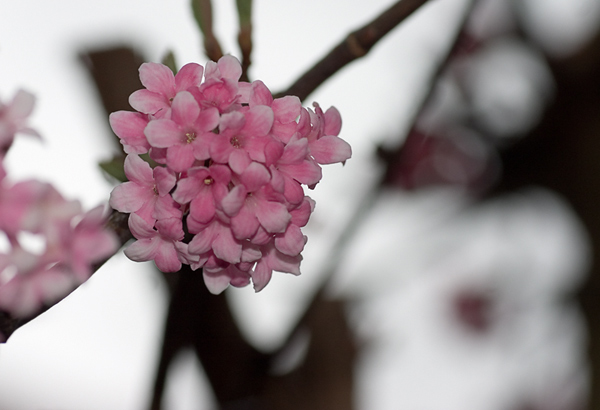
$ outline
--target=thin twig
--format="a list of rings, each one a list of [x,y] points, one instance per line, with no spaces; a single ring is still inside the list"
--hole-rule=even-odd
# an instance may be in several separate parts
[[[286,90],[279,93],[275,96],[294,95],[304,100],[317,88],[340,69],[356,59],[365,56],[375,44],[389,32],[429,0],[400,0],[393,5],[373,20],[361,28],[352,32],[338,45]]]

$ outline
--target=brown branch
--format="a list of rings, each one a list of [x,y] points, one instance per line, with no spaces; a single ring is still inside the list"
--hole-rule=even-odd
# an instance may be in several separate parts
[[[328,54],[286,90],[279,93],[275,96],[294,95],[304,100],[317,88],[340,69],[356,59],[366,55],[375,44],[389,32],[408,17],[429,0],[400,0],[366,25],[350,34]]]

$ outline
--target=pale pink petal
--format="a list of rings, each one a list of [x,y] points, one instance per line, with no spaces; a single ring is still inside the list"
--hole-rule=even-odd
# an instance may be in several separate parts
[[[250,96],[250,106],[261,105],[271,106],[271,104],[273,101],[273,97],[270,91],[262,81],[258,80],[252,82],[252,92]]]
[[[296,120],[300,116],[301,110],[301,102],[299,98],[295,96],[284,96],[284,97],[276,99],[272,102],[271,107],[273,110],[275,116],[275,120],[284,123],[289,123]]]
[[[148,116],[140,113],[124,111],[118,111],[110,114],[109,121],[111,127],[115,133],[120,139],[124,147],[124,151],[129,154],[140,154],[147,153],[150,148],[150,146],[144,134],[144,129],[148,123]]]
[[[135,238],[140,239],[151,238],[156,236],[157,232],[154,230],[152,225],[137,214],[130,214],[128,221],[128,225],[131,232]]]
[[[352,153],[350,145],[345,141],[338,137],[333,135],[324,136],[310,144],[310,150],[311,154],[319,164],[331,164],[339,162],[343,162],[350,158]]]
[[[109,203],[112,208],[121,212],[125,212],[129,213],[138,211],[145,203],[151,199],[152,193],[148,188],[132,182],[126,182],[119,185],[114,188],[110,195]]]
[[[162,64],[152,62],[148,62],[141,65],[139,69],[140,79],[145,88],[151,91],[164,95],[169,98],[175,95],[175,81],[173,73],[168,67]]]
[[[230,282],[230,278],[226,275],[219,272],[215,273],[205,271],[204,270],[203,274],[204,281],[207,288],[211,293],[217,295],[221,293],[229,286]]]
[[[124,170],[125,174],[129,180],[134,182],[140,185],[147,186],[154,186],[154,181],[153,172],[149,164],[137,155],[133,154],[126,157],[124,163]]]
[[[151,146],[161,148],[167,148],[175,144],[180,143],[185,133],[181,129],[178,124],[171,120],[167,119],[157,119],[149,122],[144,132]]]
[[[144,89],[136,91],[129,96],[129,104],[136,110],[142,113],[151,114],[155,115],[160,113],[162,117],[170,107],[169,98],[162,94]]]
[[[324,135],[331,135],[336,136],[340,133],[342,123],[341,116],[338,110],[334,107],[330,107],[324,114],[325,125],[324,130]]]
[[[200,109],[192,94],[186,91],[179,91],[172,101],[172,120],[181,126],[191,125],[197,118],[200,112]]]
[[[256,210],[255,213],[257,219],[267,232],[274,233],[284,232],[291,218],[291,217],[285,205],[281,203],[269,201],[263,201]]]
[[[159,241],[154,239],[139,239],[131,244],[124,250],[124,254],[130,259],[137,262],[142,262],[152,260],[156,251],[159,246]]]
[[[241,76],[242,72],[241,65],[238,59],[230,55],[225,55],[218,60],[217,64],[222,78],[230,79],[237,82]]]
[[[203,72],[203,67],[196,63],[188,63],[181,68],[175,76],[175,88],[179,91],[186,90],[191,87],[195,86],[199,86],[202,80]]]
[[[244,135],[249,135],[255,137],[260,137],[268,134],[274,122],[274,115],[272,109],[267,106],[262,105],[260,106],[254,106],[245,113],[246,121],[242,131]]]

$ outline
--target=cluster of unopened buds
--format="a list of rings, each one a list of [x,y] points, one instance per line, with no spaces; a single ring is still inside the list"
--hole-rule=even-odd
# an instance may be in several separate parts
[[[125,171],[128,181],[116,187],[111,194],[110,205],[118,211],[129,213],[129,227],[136,240],[124,252],[129,258],[136,261],[153,260],[159,269],[166,272],[179,270],[183,263],[202,270],[207,288],[214,293],[219,293],[229,286],[243,287],[252,282],[257,292],[269,282],[273,271],[299,274],[300,256],[307,239],[300,230],[307,224],[315,202],[305,195],[303,186],[312,188],[322,179],[321,165],[346,161],[351,155],[350,146],[338,136],[341,126],[340,113],[333,107],[325,112],[315,103],[314,110],[303,108],[298,97],[290,96],[274,99],[268,88],[261,81],[239,82],[242,71],[239,61],[231,56],[224,56],[217,63],[208,61],[206,68],[194,63],[187,64],[175,75],[168,67],[155,63],[145,63],[140,68],[140,79],[145,88],[131,94],[130,103],[137,112],[119,111],[110,116],[111,126],[123,144],[126,154]],[[154,166],[142,158],[145,153]]]
[[[0,225],[2,248],[0,252],[0,309],[14,317],[27,317],[39,311],[45,305],[49,306],[61,299],[90,277],[93,269],[92,265],[103,260],[116,252],[119,244],[115,234],[104,228],[105,214],[102,205],[84,214],[80,202],[67,200],[50,184],[34,180],[11,183],[6,176],[3,164],[5,155],[12,144],[16,133],[38,134],[27,126],[27,118],[33,109],[34,97],[26,92],[20,90],[9,104],[0,103],[0,202]]]

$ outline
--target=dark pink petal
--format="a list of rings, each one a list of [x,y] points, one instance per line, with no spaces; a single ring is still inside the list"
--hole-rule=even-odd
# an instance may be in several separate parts
[[[173,145],[168,149],[167,154],[167,165],[175,172],[181,172],[185,171],[191,167],[195,160],[193,151],[193,147],[186,145]]]
[[[307,238],[302,233],[299,227],[295,225],[290,224],[284,234],[277,235],[274,241],[276,249],[284,254],[291,256],[295,256],[299,255],[302,251],[306,242]]]
[[[292,178],[288,176],[284,178],[284,191],[283,193],[285,198],[292,204],[299,204],[302,200],[304,196],[304,191],[302,187],[299,182]]]
[[[245,203],[247,192],[246,188],[242,185],[237,185],[239,186],[234,187],[222,201],[221,204],[224,212],[229,216],[233,216],[237,214]]]
[[[167,238],[174,241],[178,241],[182,240],[184,236],[184,232],[182,226],[182,222],[181,218],[170,218],[156,221],[156,227],[159,233],[162,237]]]
[[[153,171],[153,174],[156,186],[157,191],[160,196],[164,196],[168,194],[172,190],[175,185],[177,181],[174,173],[170,171],[166,168],[161,166],[156,166]]]
[[[254,236],[258,229],[260,224],[254,213],[247,207],[242,207],[238,213],[231,218],[231,227],[234,235],[237,239],[241,240],[248,239]]]
[[[218,126],[221,118],[218,109],[213,107],[214,108],[209,108],[200,112],[196,121],[195,125],[198,130],[201,131],[207,132],[215,130]]]
[[[264,258],[258,261],[252,273],[252,279],[253,285],[255,292],[259,292],[268,284],[271,279],[272,275],[272,270],[269,266],[266,260]]]
[[[290,211],[292,218],[290,222],[295,225],[301,227],[305,226],[307,224],[311,214],[314,210],[315,206],[315,201],[309,197],[305,195],[303,202],[296,208]]]
[[[209,189],[204,189],[191,201],[190,206],[190,213],[192,214],[193,218],[202,223],[207,223],[211,221],[215,215],[216,208],[215,205],[214,198]]]
[[[240,176],[240,180],[249,192],[254,192],[256,191],[269,182],[271,177],[269,172],[266,167],[256,162],[252,162],[244,171]]]
[[[215,255],[219,258],[230,263],[237,263],[241,261],[242,251],[242,244],[238,241],[236,241],[228,227],[222,226],[218,234],[212,244],[212,248]]]
[[[211,250],[212,248],[212,244],[218,233],[218,222],[215,221],[210,224],[205,226],[196,233],[189,243],[189,251],[193,254],[201,255]]]
[[[175,246],[173,242],[163,241],[161,239],[155,249],[154,257],[154,261],[159,270],[163,272],[175,272],[181,269],[182,264],[178,256]]]
[[[139,69],[140,79],[145,88],[151,91],[164,95],[169,98],[175,95],[175,81],[173,73],[169,68],[162,64],[149,62],[141,65]]]
[[[253,162],[248,154],[245,150],[239,149],[233,149],[230,154],[228,162],[233,172],[239,175],[243,173]]]

